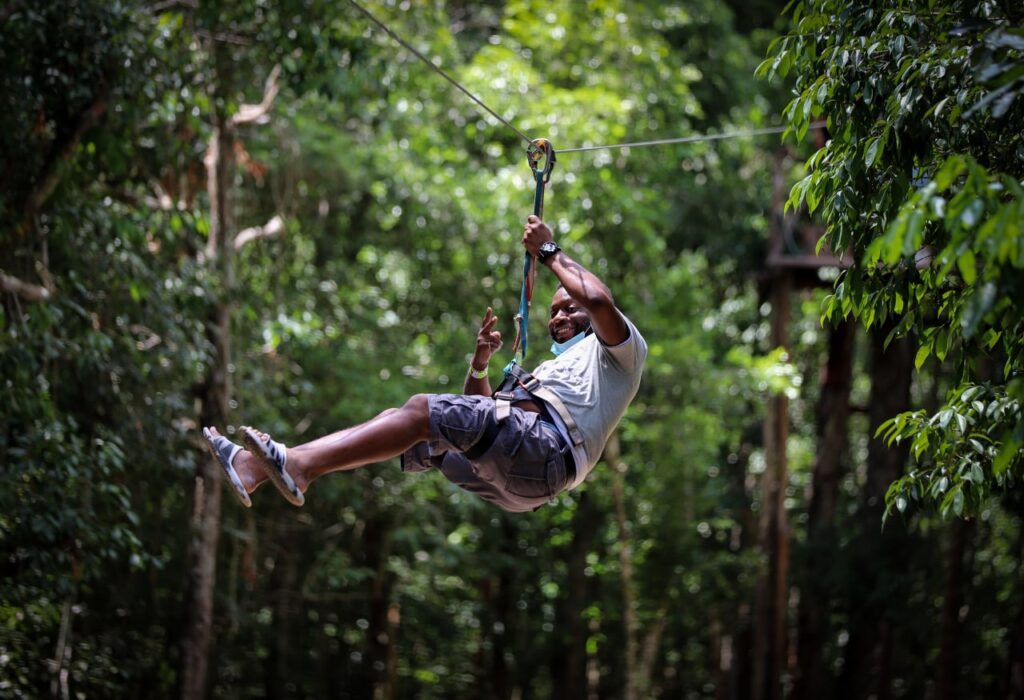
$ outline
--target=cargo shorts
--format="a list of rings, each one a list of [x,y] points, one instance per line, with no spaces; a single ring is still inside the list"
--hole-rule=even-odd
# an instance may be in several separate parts
[[[540,414],[512,407],[509,416],[499,424],[495,418],[495,399],[485,396],[434,394],[428,395],[429,415],[429,439],[414,446],[402,456],[402,471],[419,472],[436,468],[453,484],[486,500],[509,512],[533,511],[552,499],[568,485],[565,454],[568,450],[554,425],[544,420]],[[477,444],[491,436],[494,440],[489,446]],[[469,450],[473,458],[465,456]]]

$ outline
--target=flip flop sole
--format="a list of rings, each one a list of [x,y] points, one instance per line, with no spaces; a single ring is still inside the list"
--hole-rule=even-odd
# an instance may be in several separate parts
[[[301,507],[304,503],[304,496],[287,473],[282,463],[275,456],[274,451],[249,428],[245,427],[241,431],[242,439],[245,446],[257,459],[257,463],[261,465],[270,480],[286,500],[293,505]]]
[[[251,508],[252,502],[248,493],[242,484],[237,472],[229,462],[224,459],[214,443],[216,438],[211,434],[207,428],[203,428],[203,434],[208,446],[208,450],[221,466],[227,476],[233,492],[240,503],[247,508]]]

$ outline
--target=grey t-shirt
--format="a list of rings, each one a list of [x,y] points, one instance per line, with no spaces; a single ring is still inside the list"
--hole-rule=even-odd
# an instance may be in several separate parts
[[[609,436],[621,419],[638,390],[648,349],[646,342],[632,322],[623,315],[629,330],[629,338],[616,346],[606,346],[592,333],[554,359],[543,362],[532,372],[542,385],[556,393],[576,422],[584,439],[582,444],[573,448],[573,457],[577,467],[576,479],[569,487],[574,488],[582,482],[599,459]],[[565,427],[560,424],[559,429],[564,433]]]

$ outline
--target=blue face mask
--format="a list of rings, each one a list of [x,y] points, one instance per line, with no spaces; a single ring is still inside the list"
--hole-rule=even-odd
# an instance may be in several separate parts
[[[553,354],[557,357],[585,338],[587,333],[584,331],[566,341],[561,343],[557,342],[553,342],[550,349]]]

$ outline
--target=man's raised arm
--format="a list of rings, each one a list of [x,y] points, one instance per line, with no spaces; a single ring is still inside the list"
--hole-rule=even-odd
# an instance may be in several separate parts
[[[560,250],[545,257],[543,262],[557,277],[568,295],[584,307],[588,313],[594,330],[598,337],[605,345],[616,346],[629,339],[629,329],[623,317],[616,307],[610,290],[599,278]],[[542,244],[554,241],[550,228],[535,215],[530,215],[524,228],[523,245],[534,256],[540,255]]]

